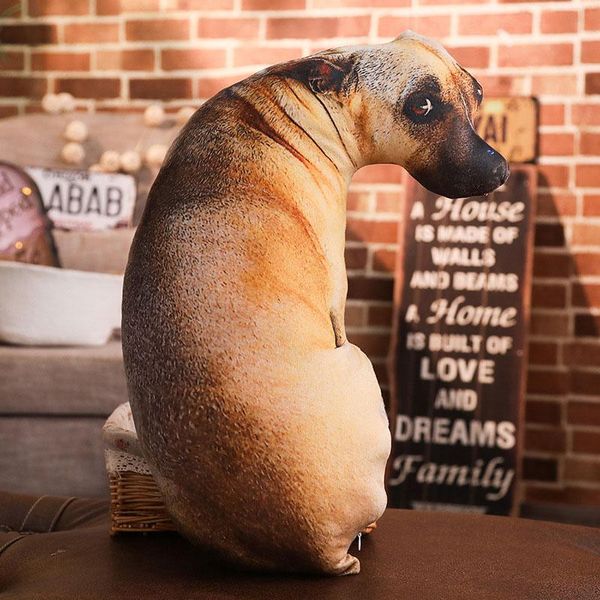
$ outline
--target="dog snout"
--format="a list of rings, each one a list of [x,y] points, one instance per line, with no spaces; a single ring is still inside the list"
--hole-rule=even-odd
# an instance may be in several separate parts
[[[510,170],[509,165],[506,159],[501,155],[497,152],[490,148],[488,152],[495,156],[498,162],[496,166],[492,170],[492,179],[497,182],[496,187],[500,186],[506,182],[510,174]]]

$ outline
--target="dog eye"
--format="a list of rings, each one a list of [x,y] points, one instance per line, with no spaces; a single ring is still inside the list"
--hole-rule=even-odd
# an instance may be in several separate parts
[[[404,112],[409,118],[415,122],[420,123],[428,121],[432,117],[435,112],[435,104],[430,97],[420,94],[413,96],[406,101]]]

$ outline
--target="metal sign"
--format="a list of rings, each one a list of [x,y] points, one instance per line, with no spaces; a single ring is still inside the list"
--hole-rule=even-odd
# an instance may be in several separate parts
[[[131,225],[136,197],[136,188],[135,179],[130,175],[71,170],[62,170],[28,167],[27,171],[36,183],[41,193],[48,216],[56,228],[83,230],[102,230]]]
[[[390,506],[438,510],[458,510],[507,515],[513,506],[517,477],[526,364],[525,360],[533,238],[535,171],[532,166],[513,167],[513,173],[502,190],[480,198],[451,199],[434,195],[411,179],[408,189],[396,282],[394,327],[390,367],[392,389],[391,416],[393,443],[387,478]]]
[[[474,124],[478,134],[489,144],[497,150],[511,162],[529,162],[534,160],[537,156],[537,103],[535,99],[530,97],[518,97],[516,98],[496,98],[484,99],[476,117]]]

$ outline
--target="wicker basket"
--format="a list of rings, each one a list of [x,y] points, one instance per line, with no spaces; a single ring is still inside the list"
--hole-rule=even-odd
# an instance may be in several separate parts
[[[108,419],[103,428],[103,435],[105,447],[105,457],[110,489],[111,534],[122,532],[155,532],[174,531],[175,527],[166,510],[161,493],[141,452],[129,403],[125,403],[119,406]]]

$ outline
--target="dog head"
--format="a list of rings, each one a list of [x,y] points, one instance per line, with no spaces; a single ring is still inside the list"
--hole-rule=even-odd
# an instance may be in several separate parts
[[[483,98],[483,90],[477,81],[466,71],[438,44],[409,31],[388,44],[342,48],[328,51],[297,61],[283,73],[303,82],[352,133],[366,163],[394,163],[402,166],[425,187],[438,194],[451,197],[473,196],[491,192],[505,182],[509,172],[506,160],[476,134],[473,124],[473,117]]]

